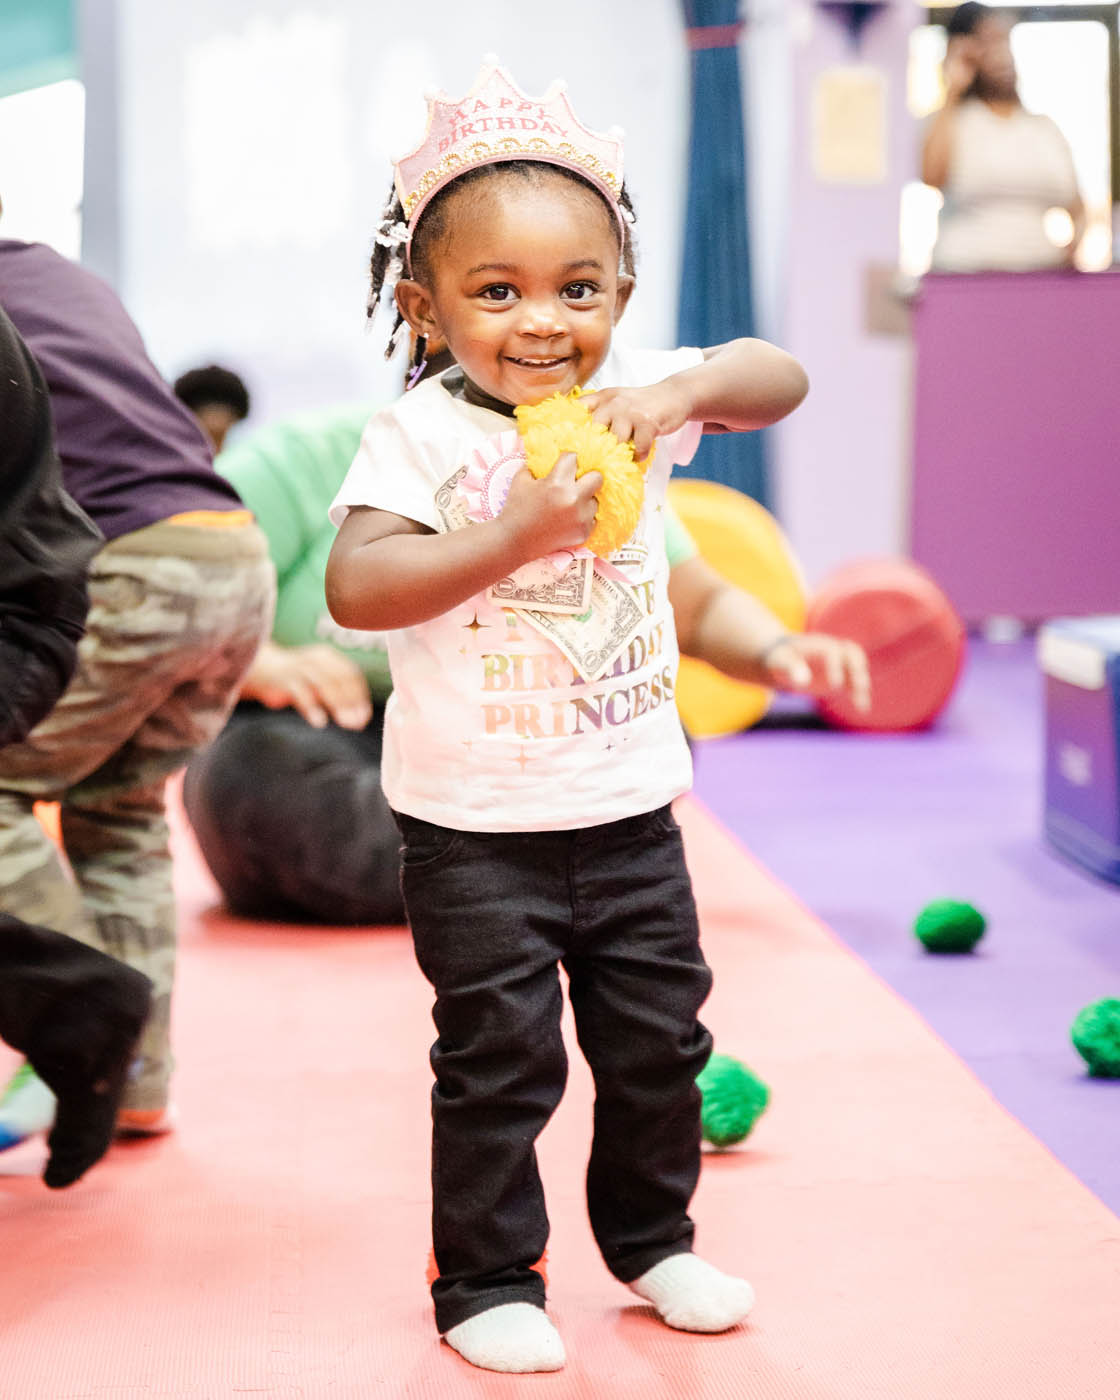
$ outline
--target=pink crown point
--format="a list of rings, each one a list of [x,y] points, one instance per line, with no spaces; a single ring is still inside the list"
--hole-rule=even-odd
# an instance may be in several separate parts
[[[488,55],[476,82],[462,99],[454,99],[442,91],[429,97],[427,130],[421,144],[394,164],[396,187],[410,231],[431,198],[452,179],[477,166],[511,160],[531,160],[563,166],[583,176],[605,196],[622,226],[618,201],[622,186],[623,158],[621,131],[617,128],[603,135],[584,126],[574,114],[563,82],[555,81],[541,98],[532,98],[522,91],[493,55]]]

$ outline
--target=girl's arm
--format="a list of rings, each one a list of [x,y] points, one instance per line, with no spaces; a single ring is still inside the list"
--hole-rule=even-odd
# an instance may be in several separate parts
[[[698,554],[671,568],[667,593],[672,606],[679,649],[684,654],[704,661],[735,679],[766,685],[768,678],[762,658],[789,636],[789,630],[757,599],[731,584]]]
[[[820,633],[792,634],[759,599],[721,577],[701,556],[694,556],[671,568],[668,590],[681,652],[704,661],[734,679],[794,692],[815,693],[845,690],[860,710],[868,710],[870,702],[869,664],[862,648],[855,642]]]
[[[647,455],[657,437],[672,433],[689,421],[703,421],[706,431],[745,431],[769,426],[795,409],[808,392],[808,379],[802,366],[792,356],[763,340],[744,338],[704,350],[703,363],[676,373],[655,384],[639,388],[611,388],[587,395],[584,400],[596,420],[607,425],[621,441],[632,441],[639,460]]]
[[[789,414],[802,402],[808,392],[809,382],[805,370],[795,358],[772,344],[758,339],[744,338],[704,350],[704,363],[671,376],[677,387],[685,386],[692,394],[690,419],[704,422],[706,431],[747,431],[766,427]]]
[[[328,611],[341,626],[366,630],[387,630],[415,625],[445,613],[528,562],[558,550],[580,547],[593,528],[602,475],[591,471],[577,481],[575,455],[566,453],[547,476],[538,481],[523,469],[514,480],[499,518],[440,535],[408,518],[373,508],[352,508],[340,528],[328,560],[325,582]]]

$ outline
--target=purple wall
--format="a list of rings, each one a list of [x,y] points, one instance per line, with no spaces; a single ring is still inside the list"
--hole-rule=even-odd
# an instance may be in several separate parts
[[[933,572],[967,622],[1003,614],[1033,621],[1057,615],[1120,611],[1120,388],[1120,272],[1090,275],[1059,272],[929,277],[925,282],[915,311],[916,387],[911,545],[913,556]]]
[[[870,334],[866,328],[866,277],[869,264],[898,264],[900,188],[916,173],[917,135],[906,105],[905,85],[909,32],[921,15],[908,0],[900,0],[867,23],[859,50],[854,49],[838,19],[810,6],[793,5],[794,133],[787,259],[788,292],[783,343],[805,363],[813,386],[806,402],[778,432],[776,507],[810,581],[854,557],[894,554],[904,551],[909,449],[910,350],[907,338]],[[877,184],[847,185],[821,182],[812,169],[811,118],[814,89],[822,71],[852,64],[876,68],[887,79],[887,178]]]

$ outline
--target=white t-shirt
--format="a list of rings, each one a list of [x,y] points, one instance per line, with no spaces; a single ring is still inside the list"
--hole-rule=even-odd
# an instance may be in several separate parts
[[[932,260],[934,271],[969,272],[988,270],[1020,271],[1060,266],[1066,259],[1066,251],[1053,245],[1044,232],[1044,215],[1052,207],[1069,207],[1078,191],[1070,146],[1052,119],[1020,109],[1005,117],[994,112],[980,99],[964,101],[956,116],[950,170]]]
[[[582,828],[650,811],[676,798],[691,785],[691,760],[674,701],[679,652],[667,592],[668,572],[661,515],[671,468],[692,460],[703,426],[693,422],[660,441],[647,477],[642,516],[632,538],[643,561],[626,567],[627,580],[645,616],[632,642],[602,680],[585,681],[555,644],[528,625],[517,611],[492,604],[484,592],[428,622],[386,634],[394,688],[386,708],[382,779],[390,806],[408,815],[461,830],[507,832]],[[433,378],[370,418],[356,456],[330,510],[337,526],[353,505],[384,509],[438,529],[435,492],[482,443],[514,426],[507,416],[457,398]],[[701,350],[636,351],[614,348],[586,388],[647,385],[702,361]]]

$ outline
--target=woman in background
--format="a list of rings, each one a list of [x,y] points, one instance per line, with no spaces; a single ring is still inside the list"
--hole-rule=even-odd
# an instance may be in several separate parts
[[[1085,224],[1085,216],[1069,144],[1051,118],[1026,111],[1019,99],[1015,66],[1010,43],[1011,26],[1006,17],[979,3],[961,4],[948,22],[948,45],[944,73],[947,99],[928,127],[922,158],[922,180],[945,193],[931,270],[944,272],[1023,271],[1070,265]],[[1074,236],[1067,247],[1056,246],[1046,233],[1043,219],[1051,208],[1066,209],[1073,220]]]

